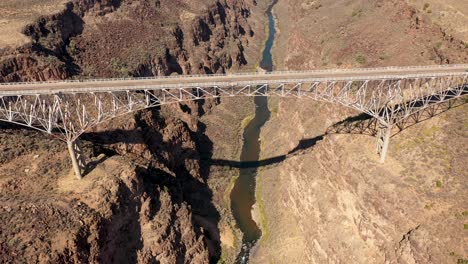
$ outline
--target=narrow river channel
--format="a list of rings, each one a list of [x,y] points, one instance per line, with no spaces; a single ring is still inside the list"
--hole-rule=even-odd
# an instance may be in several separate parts
[[[256,108],[255,116],[245,129],[243,135],[244,140],[240,159],[241,163],[240,174],[231,193],[231,204],[232,212],[239,228],[243,233],[242,249],[236,260],[236,263],[248,263],[250,251],[261,236],[261,231],[255,222],[252,217],[252,208],[255,202],[255,197],[256,177],[258,169],[260,153],[260,135],[261,127],[267,122],[270,117],[270,112],[268,108],[268,104],[267,97],[262,96],[258,96],[254,98]],[[260,67],[267,71],[272,71],[273,66],[271,50],[274,42],[275,34],[275,21],[272,12],[272,8],[276,1],[275,0],[267,11],[269,26],[268,38],[266,42]]]

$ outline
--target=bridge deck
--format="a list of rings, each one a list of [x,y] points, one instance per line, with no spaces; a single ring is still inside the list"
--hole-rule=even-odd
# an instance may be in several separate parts
[[[209,75],[141,78],[80,80],[43,82],[19,83],[4,83],[0,84],[0,95],[42,94],[46,94],[62,92],[79,92],[138,89],[147,88],[153,89],[162,88],[208,86],[206,85],[220,83],[225,84],[260,84],[290,82],[300,82],[300,80],[346,80],[351,79],[355,80],[364,79],[368,80],[405,78],[418,77],[426,77],[468,74],[468,64],[462,64],[460,65],[439,65],[427,66],[405,67],[372,68],[364,69],[352,69],[309,71],[261,73],[250,73],[219,75]]]

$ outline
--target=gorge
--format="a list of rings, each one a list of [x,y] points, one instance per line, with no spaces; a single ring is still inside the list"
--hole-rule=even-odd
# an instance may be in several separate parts
[[[239,175],[231,192],[231,206],[234,217],[239,228],[243,234],[242,247],[236,262],[239,263],[248,263],[250,251],[261,236],[261,232],[254,220],[252,216],[252,212],[255,201],[255,178],[259,167],[260,147],[261,144],[260,133],[262,127],[270,117],[271,114],[268,108],[268,100],[266,96],[254,96],[255,110],[254,116],[244,129],[243,136],[243,145],[240,158],[240,168]],[[274,1],[268,8],[266,12],[268,19],[268,35],[260,64],[262,69],[270,73],[273,69],[273,63],[271,51],[274,43],[275,29],[275,22],[272,11],[275,3]]]
[[[64,142],[23,127],[0,122],[0,262],[15,263],[325,263],[332,262],[377,263],[464,263],[468,257],[463,244],[467,220],[466,161],[466,100],[459,100],[428,109],[394,132],[388,161],[383,165],[376,160],[372,119],[355,111],[323,102],[258,96],[254,98],[218,98],[161,106],[126,115],[88,130],[82,137],[84,153],[90,164],[89,173],[80,181],[74,178]],[[159,1],[137,0],[108,1],[86,0],[27,0],[29,5],[21,5],[22,1],[4,0],[0,5],[0,82],[38,81],[103,77],[138,77],[254,71],[257,65],[265,70],[290,70],[467,63],[468,59],[463,17],[456,13],[457,20],[448,19],[451,8],[435,1],[392,0],[388,1],[355,0],[315,1],[203,0]],[[454,0],[451,4],[464,12],[463,1]]]

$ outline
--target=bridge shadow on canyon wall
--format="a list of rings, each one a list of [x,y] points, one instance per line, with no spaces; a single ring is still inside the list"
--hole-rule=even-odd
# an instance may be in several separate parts
[[[373,137],[376,137],[378,130],[378,120],[367,114],[360,114],[356,116],[349,117],[329,127],[324,134],[312,138],[308,138],[300,140],[297,146],[285,154],[253,162],[242,162],[230,160],[216,159],[209,160],[210,165],[215,166],[220,166],[236,168],[256,168],[270,166],[274,166],[284,161],[289,158],[299,155],[303,155],[307,153],[307,150],[312,148],[327,135],[337,134],[362,135]],[[463,105],[467,103],[467,101],[459,100],[461,101],[449,101],[445,103],[432,105],[425,109],[411,115],[397,123],[391,137],[393,137],[399,134],[403,131],[417,124],[444,113],[450,110]]]
[[[242,162],[234,160],[218,159],[213,159],[206,155],[200,157],[200,160],[204,167],[204,172],[209,173],[211,166],[215,166],[235,168],[256,168],[276,165],[293,156],[305,154],[307,150],[313,147],[327,135],[337,134],[362,135],[376,137],[378,130],[378,120],[366,114],[358,114],[360,115],[349,117],[327,128],[326,132],[318,136],[312,138],[308,138],[300,140],[296,147],[295,147],[287,153],[273,157],[256,161],[248,161]],[[450,110],[466,104],[468,101],[463,99],[444,102],[446,103],[433,104],[422,110],[412,114],[396,123],[392,136],[393,137],[399,134],[403,131],[417,124],[444,113]],[[119,138],[109,137],[110,141],[108,144],[118,143]],[[138,144],[144,142],[133,141],[130,139],[126,143]],[[90,137],[95,137],[94,133],[87,133],[86,138]],[[120,133],[134,133],[131,131],[117,131]],[[101,132],[104,133],[114,133],[112,132]],[[183,151],[192,151],[187,149]]]

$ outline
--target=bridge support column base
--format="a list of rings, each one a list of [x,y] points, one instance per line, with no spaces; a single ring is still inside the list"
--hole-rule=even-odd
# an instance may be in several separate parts
[[[392,129],[392,125],[385,125],[381,124],[379,128],[379,129],[377,137],[377,152],[380,156],[380,163],[384,163],[386,158],[389,146],[389,143],[391,135]]]
[[[70,155],[73,167],[75,174],[78,179],[82,179],[83,174],[85,171],[86,167],[85,158],[83,154],[82,148],[78,139],[74,141],[67,141],[68,150]]]

